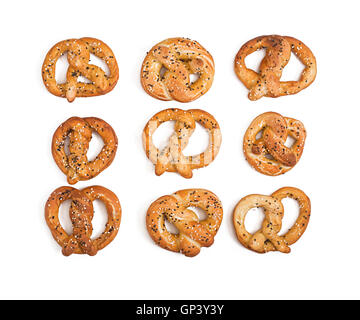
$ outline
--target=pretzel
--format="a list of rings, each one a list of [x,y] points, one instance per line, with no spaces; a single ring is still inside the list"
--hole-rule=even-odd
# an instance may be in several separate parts
[[[205,189],[188,189],[178,191],[174,194],[161,197],[151,204],[147,212],[146,219],[147,230],[156,244],[165,249],[175,252],[180,252],[186,256],[191,257],[195,256],[200,253],[201,247],[209,247],[213,244],[215,236],[222,222],[223,211],[221,202],[215,194]],[[192,210],[186,209],[189,207],[199,207],[207,213],[207,219],[200,221],[197,215]],[[178,234],[170,233],[166,228],[165,223],[165,219],[177,228],[179,232]]]
[[[247,248],[259,253],[265,253],[271,251],[279,251],[283,253],[289,253],[291,250],[289,246],[293,244],[302,236],[306,229],[309,222],[311,210],[310,200],[302,190],[292,187],[285,187],[276,191],[270,196],[255,194],[249,195],[241,199],[235,208],[233,215],[233,221],[237,237],[241,244]],[[283,236],[277,235],[281,229],[284,212],[284,208],[281,202],[286,197],[292,198],[298,202],[299,206],[299,214],[297,219],[293,226]],[[263,207],[265,216],[261,229],[252,235],[245,229],[245,221],[246,215],[250,209]]]
[[[245,157],[251,166],[259,172],[267,175],[274,176],[283,174],[293,168],[300,159],[303,152],[306,136],[306,131],[304,125],[298,120],[281,116],[280,114],[273,112],[267,112],[260,115],[254,119],[248,128],[244,136],[243,143],[243,149]],[[295,141],[289,149],[285,144],[289,134]],[[262,131],[262,137],[257,140],[257,135]]]
[[[181,38],[170,38],[155,45],[147,54],[143,62],[141,70],[141,83],[145,91],[154,98],[167,101],[174,100],[181,102],[190,102],[205,94],[210,88],[212,84],[214,75],[214,62],[212,57],[208,51],[197,42],[189,39]],[[195,74],[200,75],[198,79],[192,83],[190,79],[190,74]],[[166,72],[162,73],[166,68]]]
[[[64,186],[55,190],[50,196],[45,205],[45,218],[53,237],[62,248],[63,255],[68,256],[72,254],[87,254],[91,256],[95,255],[98,251],[106,247],[116,236],[120,227],[121,217],[121,208],[120,203],[116,195],[111,191],[101,186],[93,186],[80,190],[68,186]],[[97,238],[92,241],[91,237],[93,229],[91,223],[94,211],[92,202],[97,199],[101,200],[105,204],[108,216],[104,232]],[[62,202],[70,199],[72,200],[69,213],[73,228],[72,235],[67,234],[61,225],[59,218],[59,208]]]
[[[174,109],[166,109],[156,114],[149,120],[144,129],[143,134],[143,146],[147,156],[155,166],[155,174],[159,176],[166,172],[177,172],[185,178],[191,178],[193,174],[192,170],[204,167],[210,164],[218,154],[221,143],[221,133],[219,125],[213,116],[203,110],[195,109],[188,110]],[[193,156],[184,156],[183,151],[187,145],[191,136],[195,129],[195,122],[200,123],[207,131],[209,135],[209,144],[206,150],[200,154]],[[152,137],[157,128],[163,123],[172,120],[176,121],[175,123],[174,132],[169,139],[169,144],[161,152],[153,143]]]
[[[257,100],[264,96],[269,97],[277,97],[287,95],[296,94],[310,85],[315,79],[317,71],[315,57],[309,48],[302,42],[292,37],[275,35],[261,36],[253,39],[244,44],[240,49],[235,58],[235,72],[238,77],[250,91],[248,96],[250,100]],[[280,81],[283,70],[288,63],[291,55],[292,51],[305,66],[300,78],[298,81]],[[258,73],[246,67],[245,62],[245,58],[257,50],[266,49],[266,54],[260,65]]]
[[[42,68],[42,73],[43,81],[48,91],[53,94],[60,97],[66,97],[69,102],[73,102],[76,97],[87,97],[101,95],[108,93],[114,88],[118,80],[119,72],[117,62],[111,49],[103,42],[97,39],[87,37],[78,39],[70,39],[59,42],[50,49],[45,58]],[[55,75],[56,61],[67,52],[67,59],[69,63],[66,76],[66,82],[60,84],[56,82]],[[111,74],[108,77],[100,67],[89,63],[90,59],[90,53],[105,61]],[[78,76],[85,76],[91,83],[78,82]]]
[[[63,173],[67,175],[67,180],[69,184],[74,184],[80,181],[88,180],[96,176],[111,164],[115,156],[118,143],[117,137],[112,127],[102,119],[91,117],[82,118],[76,117],[71,117],[59,126],[53,135],[52,144],[52,155],[57,165]],[[103,148],[93,161],[88,161],[87,154],[92,136],[92,131],[96,131],[103,140],[104,144]],[[69,154],[67,155],[65,151],[65,143],[67,138],[69,138]]]

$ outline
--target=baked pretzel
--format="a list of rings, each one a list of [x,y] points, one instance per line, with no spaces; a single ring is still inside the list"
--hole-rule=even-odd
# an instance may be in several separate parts
[[[261,173],[272,176],[283,174],[293,168],[300,159],[303,152],[306,136],[306,131],[304,125],[298,120],[286,117],[274,112],[267,112],[260,115],[254,119],[248,128],[244,136],[243,143],[243,150],[246,158],[251,166]],[[290,148],[284,145],[289,134],[295,141]],[[262,131],[262,137],[258,139],[257,136]]]
[[[155,172],[157,176],[161,175],[165,172],[177,172],[185,178],[191,178],[193,174],[192,170],[204,167],[210,164],[218,154],[221,143],[221,133],[219,125],[213,116],[203,110],[195,109],[188,110],[174,109],[166,109],[156,114],[149,120],[144,129],[143,134],[143,146],[147,156],[155,166]],[[195,130],[196,122],[200,123],[209,133],[209,144],[206,150],[200,154],[193,156],[184,156],[182,152],[188,144],[190,137]],[[169,145],[160,151],[153,143],[152,137],[157,128],[163,123],[172,120],[176,121],[175,123],[174,132],[169,139]]]
[[[70,39],[59,42],[50,49],[45,58],[42,68],[42,73],[43,81],[48,91],[53,94],[60,97],[66,97],[69,102],[73,102],[76,97],[88,97],[106,94],[114,88],[118,80],[119,72],[117,62],[111,49],[103,42],[97,39],[89,37],[77,39]],[[69,65],[66,76],[66,82],[60,84],[56,82],[55,75],[56,61],[66,52]],[[105,61],[111,74],[108,77],[100,67],[89,63],[90,59],[90,53]],[[78,82],[78,76],[85,76],[91,83]]]
[[[53,135],[52,144],[52,154],[56,163],[63,173],[67,175],[67,180],[69,184],[74,184],[81,180],[88,180],[96,176],[111,164],[115,156],[118,143],[117,137],[112,127],[102,119],[91,117],[82,118],[76,117],[71,117],[59,126]],[[96,131],[103,140],[104,145],[101,151],[93,161],[88,161],[87,154],[92,136],[92,131]],[[65,143],[67,138],[69,138],[69,154],[67,155],[65,151]]]
[[[315,57],[309,48],[302,42],[292,37],[275,35],[261,36],[253,39],[244,44],[240,49],[235,58],[235,72],[238,77],[250,91],[248,96],[250,100],[257,100],[264,96],[269,97],[277,97],[287,95],[296,94],[310,85],[315,79],[317,71]],[[288,63],[291,55],[292,51],[305,66],[300,78],[298,81],[280,81],[283,70]],[[258,73],[246,67],[245,63],[245,59],[249,54],[262,49],[266,49],[266,54],[260,65],[260,68]]]
[[[291,251],[289,246],[295,243],[302,235],[305,231],[309,222],[311,210],[310,200],[302,190],[291,187],[285,187],[276,191],[270,196],[255,194],[249,195],[241,199],[235,208],[233,215],[233,221],[237,237],[241,244],[247,248],[259,253],[265,253],[271,251],[279,251],[283,253],[288,253]],[[281,202],[281,200],[287,197],[292,198],[298,202],[299,206],[299,214],[297,219],[293,226],[282,236],[277,235],[281,229],[284,212],[284,208]],[[246,215],[250,209],[263,207],[265,216],[261,229],[252,235],[245,229],[245,219]]]
[[[165,249],[176,252],[180,252],[189,257],[193,257],[200,253],[201,247],[209,247],[213,244],[215,236],[221,224],[223,211],[221,202],[215,194],[205,189],[187,189],[178,191],[174,194],[161,197],[151,204],[147,212],[146,219],[147,230],[156,244]],[[199,207],[207,213],[207,219],[200,221],[197,215],[192,210],[186,209],[189,207]],[[179,233],[177,234],[170,233],[166,228],[165,223],[165,219],[172,224],[178,229]]]
[[[116,236],[120,227],[121,217],[121,208],[120,203],[116,195],[111,191],[101,186],[93,186],[80,190],[68,186],[64,186],[55,190],[50,196],[45,205],[45,218],[53,237],[62,248],[63,255],[68,256],[72,254],[87,254],[91,256],[95,255],[98,251],[106,247]],[[108,219],[103,233],[97,238],[92,241],[91,237],[93,229],[91,222],[93,218],[94,211],[92,202],[97,199],[101,200],[105,204],[108,215]],[[72,235],[67,234],[61,225],[59,219],[59,208],[61,203],[70,199],[72,200],[69,213],[73,228]]]
[[[143,62],[141,70],[141,83],[145,91],[153,97],[162,100],[175,100],[181,102],[190,102],[198,98],[209,90],[212,84],[214,75],[214,62],[212,57],[208,51],[197,42],[189,39],[181,38],[170,38],[155,45],[147,54]],[[190,74],[195,74],[200,75],[198,79],[192,83],[190,79]],[[165,67],[166,71],[162,73]]]

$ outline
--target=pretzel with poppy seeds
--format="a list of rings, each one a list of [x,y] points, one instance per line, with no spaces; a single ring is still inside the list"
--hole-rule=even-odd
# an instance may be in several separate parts
[[[101,186],[93,186],[80,190],[68,186],[64,186],[55,190],[48,199],[45,206],[45,216],[46,222],[51,232],[53,237],[62,248],[63,255],[68,256],[72,254],[87,254],[91,256],[95,255],[98,251],[106,247],[116,236],[120,227],[121,217],[121,208],[120,203],[116,195],[111,191]],[[93,218],[94,211],[92,202],[97,199],[101,201],[105,204],[108,216],[108,219],[104,230],[100,236],[93,240],[91,238],[93,229],[91,222]],[[73,228],[71,236],[63,229],[59,220],[59,208],[62,203],[68,199],[72,200],[69,213]]]
[[[53,135],[52,144],[52,155],[57,165],[63,173],[67,175],[67,180],[69,184],[74,184],[80,181],[88,180],[96,176],[110,165],[115,157],[118,141],[117,137],[112,127],[102,119],[91,117],[82,118],[76,117],[71,117],[59,126]],[[93,131],[97,132],[103,140],[104,144],[103,148],[93,161],[89,161],[86,154],[89,148],[89,144],[92,138]],[[66,138],[69,138],[69,155],[65,150]]]
[[[275,35],[270,35],[266,36],[261,36],[253,39],[244,44],[240,49],[235,58],[235,65],[234,63],[235,72],[238,77],[249,90],[249,100],[257,100],[264,96],[269,97],[277,97],[287,95],[296,94],[310,85],[315,79],[317,70],[315,57],[309,48],[302,42],[292,37]],[[305,67],[298,81],[280,81],[283,70],[290,60],[291,52],[293,52]],[[245,58],[252,53],[262,49],[266,49],[266,54],[260,65],[259,72],[256,72],[246,67]]]
[[[209,247],[213,244],[215,236],[221,224],[223,215],[223,211],[221,202],[215,194],[205,189],[187,189],[178,191],[174,194],[161,197],[151,204],[147,212],[146,219],[146,224],[149,234],[156,244],[165,249],[175,252],[183,253],[185,256],[192,257],[200,253],[201,247]],[[187,207],[197,207],[205,211],[207,215],[207,219],[199,221],[198,215]],[[178,229],[179,233],[175,234],[171,233],[166,229],[165,220],[169,221],[173,225]]]
[[[69,102],[73,102],[76,97],[87,97],[101,95],[108,93],[114,88],[118,80],[119,72],[117,62],[111,49],[103,41],[93,38],[86,37],[78,39],[70,39],[59,42],[50,49],[45,58],[42,68],[42,73],[43,81],[48,91],[53,94],[60,97],[66,97]],[[56,64],[59,58],[67,52],[67,58],[69,65],[66,76],[66,82],[61,84],[56,82],[55,75]],[[90,59],[90,54],[93,54],[104,61],[107,65],[109,69],[110,74],[108,77],[100,67],[89,63]],[[78,76],[82,76],[90,80],[90,83],[78,82]]]
[[[245,157],[251,166],[259,172],[267,175],[274,176],[286,173],[295,166],[300,159],[304,148],[306,136],[306,131],[304,125],[298,120],[286,117],[274,112],[267,112],[260,115],[254,119],[248,128],[244,136],[243,143],[243,149]],[[295,141],[290,148],[285,145],[288,136],[292,137]],[[261,138],[257,138],[258,133],[262,133]]]
[[[169,38],[155,45],[147,54],[143,62],[141,70],[141,82],[142,86],[147,93],[153,97],[162,100],[175,100],[181,102],[190,102],[205,94],[210,88],[212,84],[214,75],[214,62],[212,57],[208,51],[197,42],[189,39],[181,38]],[[190,75],[195,73],[199,76],[196,81],[191,82]]]
[[[278,251],[284,253],[288,253],[291,251],[289,246],[293,244],[302,236],[306,229],[309,222],[311,211],[311,205],[310,200],[304,192],[299,189],[292,187],[285,187],[276,191],[270,196],[255,194],[249,195],[241,199],[234,210],[233,217],[233,222],[238,240],[244,246],[249,249],[259,253],[265,253],[271,251]],[[281,202],[286,197],[296,200],[299,205],[299,212],[297,220],[291,228],[282,236],[278,235],[281,229],[284,212],[284,208]],[[261,229],[251,235],[245,228],[245,218],[250,209],[263,207],[265,216]]]
[[[221,133],[220,128],[215,118],[205,111],[197,109],[186,110],[176,109],[166,109],[154,115],[147,123],[143,131],[143,146],[147,156],[155,166],[155,174],[159,176],[166,172],[177,172],[185,178],[191,178],[193,174],[192,170],[204,167],[210,164],[215,158],[219,151],[221,143]],[[183,151],[187,145],[191,136],[195,129],[196,122],[200,123],[207,131],[209,135],[209,144],[206,150],[200,154],[193,156],[184,156]],[[169,121],[175,121],[174,132],[169,139],[169,144],[163,150],[159,150],[153,143],[152,137],[157,128],[163,123]]]

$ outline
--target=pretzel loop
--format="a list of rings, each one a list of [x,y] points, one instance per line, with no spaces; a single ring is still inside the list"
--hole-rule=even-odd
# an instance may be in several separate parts
[[[181,38],[170,38],[159,43],[152,48],[146,56],[142,65],[141,74],[141,82],[144,89],[149,95],[161,100],[176,100],[180,102],[189,102],[198,98],[209,90],[212,84],[214,73],[214,62],[212,56],[198,43],[189,39]],[[198,79],[191,83],[190,76],[191,74],[198,74]],[[164,68],[167,70],[162,74]]]
[[[285,95],[295,94],[309,86],[315,80],[316,74],[316,61],[315,57],[309,48],[302,42],[294,38],[286,36],[271,35],[267,36],[261,36],[253,39],[244,44],[240,49],[235,58],[235,72],[238,77],[249,90],[249,100],[257,100],[264,96],[269,97],[277,97]],[[290,60],[291,52],[295,54],[304,65],[304,69],[298,81],[280,81],[283,70]],[[246,67],[245,58],[252,53],[261,49],[266,49],[266,54],[260,65],[259,72],[256,72]]]
[[[87,254],[92,256],[105,247],[114,239],[120,226],[121,216],[121,208],[119,200],[114,193],[104,187],[98,186],[88,187],[82,190],[64,186],[57,189],[51,194],[45,205],[45,218],[48,226],[54,238],[62,248],[62,253],[66,256],[73,254]],[[105,204],[108,216],[108,219],[104,231],[100,236],[93,240],[91,238],[93,229],[91,223],[94,211],[92,202],[97,199],[101,200]],[[61,225],[59,219],[59,208],[61,203],[70,199],[72,200],[69,213],[73,228],[72,235],[67,234]]]
[[[118,80],[119,74],[118,66],[112,50],[103,42],[94,38],[82,38],[80,39],[71,39],[62,41],[56,44],[50,49],[45,58],[42,69],[42,73],[43,81],[48,91],[57,96],[66,97],[69,102],[73,102],[76,97],[84,97],[95,96],[105,94],[113,89]],[[57,83],[55,79],[55,70],[57,60],[67,52],[67,58],[69,65],[66,76],[66,82],[61,84]],[[107,65],[111,73],[108,77],[100,67],[89,63],[90,59],[90,53],[103,60]],[[88,79],[91,83],[78,82],[78,76],[83,76]]]
[[[221,134],[219,125],[213,116],[206,112],[201,110],[195,109],[185,111],[180,109],[166,109],[156,114],[149,120],[144,129],[143,134],[143,144],[147,157],[152,161],[155,166],[155,171],[156,175],[161,175],[165,172],[177,172],[186,178],[192,178],[192,170],[204,167],[210,164],[218,154],[221,143]],[[195,129],[195,122],[200,123],[207,131],[209,135],[209,143],[207,149],[203,152],[197,155],[191,156],[184,156],[183,151],[187,145],[191,136]],[[157,128],[163,123],[169,121],[175,121],[174,132],[169,139],[169,144],[163,150],[159,150],[153,143],[152,137]]]
[[[110,125],[104,121],[98,118],[92,117],[81,118],[77,117],[72,117],[67,120],[58,127],[53,136],[52,143],[52,154],[55,161],[59,168],[67,175],[68,184],[74,184],[81,180],[88,180],[96,176],[111,164],[115,156],[118,142],[116,134]],[[92,131],[97,132],[103,140],[104,144],[103,148],[93,161],[88,161],[87,154],[92,136]],[[66,137],[69,137],[69,154],[66,154],[65,147]]]
[[[300,159],[304,148],[306,136],[306,131],[304,125],[298,120],[286,117],[274,112],[267,112],[260,115],[254,119],[248,128],[244,136],[243,143],[243,150],[246,158],[250,165],[260,172],[264,174],[273,176],[285,173],[295,166]],[[287,147],[285,144],[288,136],[292,137],[294,141],[291,147]],[[262,133],[261,137],[257,139],[258,133]]]
[[[196,255],[200,252],[201,247],[208,247],[212,245],[216,234],[221,224],[223,212],[221,203],[217,196],[208,190],[200,189],[187,189],[176,192],[172,195],[163,196],[151,204],[147,212],[146,221],[148,231],[153,240],[160,246],[168,250],[182,253],[186,256],[192,257]],[[186,209],[189,207],[198,207],[202,209],[206,212],[207,216],[205,220],[200,221],[197,215],[192,210]],[[165,226],[165,218],[179,230],[179,234],[173,234],[168,231]]]
[[[270,196],[266,196],[257,194],[249,195],[241,199],[234,210],[233,221],[237,237],[241,244],[249,249],[259,253],[265,253],[271,251],[279,251],[283,253],[289,253],[291,250],[289,246],[295,243],[302,235],[305,231],[309,221],[311,209],[310,200],[302,190],[291,187],[285,187],[276,191]],[[298,202],[300,208],[298,218],[292,227],[282,236],[277,235],[281,229],[284,212],[284,208],[281,202],[286,197],[294,199]],[[261,229],[252,235],[245,229],[245,219],[249,209],[263,207],[265,216]]]

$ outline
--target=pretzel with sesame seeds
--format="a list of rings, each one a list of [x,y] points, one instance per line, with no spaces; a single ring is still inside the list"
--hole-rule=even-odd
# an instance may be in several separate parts
[[[215,236],[221,224],[223,215],[223,211],[221,202],[215,194],[205,189],[187,189],[178,191],[174,194],[161,197],[151,204],[147,212],[146,219],[146,224],[149,234],[156,244],[165,249],[175,252],[179,252],[189,257],[193,257],[200,253],[201,247],[209,247],[213,244]],[[207,215],[207,219],[199,221],[198,215],[187,207],[197,207],[205,211]],[[171,233],[166,229],[165,220],[166,220],[176,227],[179,232],[178,234]]]
[[[91,256],[95,255],[98,251],[104,248],[113,241],[117,234],[120,226],[121,218],[121,205],[116,195],[111,191],[101,186],[93,186],[80,190],[68,186],[64,186],[55,190],[48,199],[45,206],[45,219],[53,237],[62,248],[63,255],[68,256],[72,254],[87,254]],[[91,238],[93,229],[91,222],[93,218],[94,211],[92,202],[98,199],[104,203],[108,214],[108,219],[104,230],[100,236],[93,240]],[[70,199],[72,200],[69,213],[73,228],[73,232],[70,236],[62,227],[59,218],[59,208],[62,202]]]
[[[298,120],[286,117],[274,112],[267,112],[260,115],[254,119],[248,128],[244,136],[243,143],[243,151],[246,158],[250,165],[259,172],[267,175],[274,176],[286,173],[295,166],[300,159],[304,148],[306,136],[306,131],[304,125]],[[292,137],[295,141],[290,148],[285,145],[288,136]],[[262,133],[262,137],[257,138],[258,133]]]
[[[143,131],[143,146],[147,156],[155,166],[155,174],[159,176],[166,172],[177,172],[185,178],[191,178],[193,174],[192,170],[204,167],[210,164],[215,158],[219,151],[221,143],[221,133],[219,125],[214,117],[205,111],[197,109],[186,110],[176,109],[166,109],[154,115],[147,123]],[[200,154],[193,156],[184,156],[183,151],[187,145],[191,136],[195,129],[196,122],[200,123],[207,131],[209,135],[209,144],[206,150]],[[152,137],[157,128],[163,123],[168,121],[175,121],[174,132],[169,139],[169,144],[161,151],[154,145]]]
[[[118,140],[114,130],[110,125],[103,120],[98,118],[92,117],[81,118],[77,117],[71,117],[59,126],[53,135],[52,144],[52,155],[57,165],[63,173],[67,175],[67,180],[69,184],[74,184],[80,181],[88,180],[96,176],[111,164],[115,156],[117,150]],[[93,131],[97,132],[103,140],[104,144],[103,148],[93,161],[89,161],[87,157],[87,153],[92,136]],[[68,155],[65,149],[66,138],[69,138],[69,150]]]
[[[261,36],[253,39],[244,44],[240,49],[235,58],[235,62],[234,66],[236,74],[246,87],[250,90],[248,96],[250,100],[257,100],[264,96],[269,97],[276,97],[295,94],[309,86],[315,79],[317,71],[315,57],[309,48],[302,42],[292,37],[275,35]],[[305,67],[298,81],[280,81],[283,70],[290,60],[291,52],[293,52]],[[266,54],[260,65],[259,72],[256,72],[246,67],[245,58],[252,53],[262,49],[266,49]]]
[[[210,88],[212,84],[214,75],[214,62],[212,57],[208,51],[197,42],[189,39],[181,38],[169,38],[155,45],[147,54],[143,62],[141,70],[141,84],[145,91],[154,98],[167,101],[174,100],[181,102],[190,102],[205,94]],[[195,74],[199,76],[196,81],[191,82],[190,75]]]
[[[311,205],[310,200],[304,192],[299,189],[292,187],[284,187],[274,192],[271,196],[255,194],[249,195],[241,199],[235,208],[233,214],[233,222],[238,240],[244,246],[249,249],[259,253],[265,253],[271,251],[277,251],[288,254],[291,250],[289,246],[293,244],[302,236],[306,229],[309,222],[311,211]],[[278,235],[281,229],[284,210],[281,200],[288,197],[297,201],[299,205],[299,214],[297,219],[293,226],[282,236]],[[245,228],[245,218],[250,209],[263,207],[265,216],[261,229],[251,235]]]
[[[87,97],[101,95],[108,93],[114,88],[118,80],[119,72],[117,62],[111,49],[103,42],[97,39],[87,37],[78,39],[70,39],[59,42],[50,49],[45,58],[42,68],[42,73],[43,81],[48,91],[53,94],[60,97],[66,97],[69,102],[73,102],[76,97]],[[66,76],[66,82],[60,84],[56,82],[55,75],[56,61],[67,52],[67,58],[69,65]],[[89,63],[90,59],[90,54],[93,54],[104,61],[107,65],[109,69],[110,74],[108,77],[100,67]],[[82,76],[90,80],[90,83],[78,82],[78,76]]]

